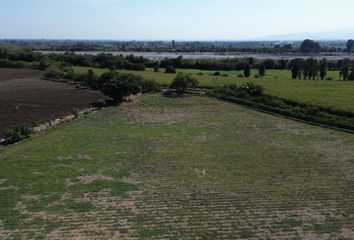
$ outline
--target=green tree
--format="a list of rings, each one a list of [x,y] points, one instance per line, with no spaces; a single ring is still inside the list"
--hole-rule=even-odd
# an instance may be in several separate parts
[[[128,96],[132,94],[137,94],[142,91],[142,84],[144,80],[142,77],[133,75],[131,74],[121,74],[117,72],[112,72],[114,73],[110,73],[110,75],[106,75],[103,79],[101,77],[101,82],[102,86],[100,90],[105,94],[111,97],[114,101],[118,102],[122,102],[124,98],[124,97]]]
[[[349,65],[345,63],[344,63],[341,68],[340,73],[340,78],[341,76],[344,81],[348,80],[349,72]]]
[[[319,43],[309,39],[307,39],[303,41],[300,47],[301,52],[306,53],[317,52],[321,51],[321,47]]]
[[[166,67],[165,73],[171,74],[175,74],[176,72],[176,70],[174,66],[170,65]]]
[[[264,77],[266,73],[266,69],[264,64],[260,64],[258,71],[258,73],[259,77],[263,78]]]
[[[244,76],[245,78],[249,78],[251,74],[251,72],[250,65],[248,64],[246,64],[244,70]]]
[[[354,40],[351,39],[347,41],[346,46],[346,51],[348,52],[352,52],[354,45]]]
[[[184,92],[186,89],[191,87],[194,88],[198,86],[199,82],[192,77],[191,75],[187,74],[179,73],[173,81],[170,86],[171,89],[177,89],[180,91]]]
[[[320,76],[321,80],[324,80],[325,76],[326,78],[327,72],[327,63],[326,59],[324,59],[320,61]]]

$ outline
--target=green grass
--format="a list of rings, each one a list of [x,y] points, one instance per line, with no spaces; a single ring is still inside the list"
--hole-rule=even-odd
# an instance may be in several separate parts
[[[354,82],[346,81],[294,80],[290,79],[290,72],[285,70],[269,70],[266,77],[262,79],[257,79],[253,77],[248,79],[237,77],[238,72],[233,72],[227,77],[216,77],[206,75],[211,71],[187,70],[177,70],[181,72],[195,73],[202,72],[207,73],[203,76],[193,75],[200,82],[200,86],[205,87],[213,87],[232,83],[241,84],[247,82],[251,82],[262,85],[265,87],[267,94],[275,95],[279,97],[287,99],[319,106],[329,107],[334,109],[354,112]],[[175,77],[175,74],[166,74],[162,72],[154,73],[149,68],[146,72],[128,71],[122,71],[142,76],[147,79],[152,79],[162,84],[169,85]],[[89,68],[75,67],[75,72],[80,73],[86,72]],[[95,70],[97,74],[102,74],[105,70],[96,68]],[[336,72],[329,72],[329,75],[340,75]],[[277,79],[273,78],[278,75]]]
[[[335,237],[354,228],[353,204],[354,200],[353,184],[354,178],[354,135],[307,125],[249,110],[233,104],[202,97],[168,98],[158,95],[144,95],[137,104],[108,108],[24,141],[19,144],[0,149],[0,238],[55,238],[51,233],[58,238],[93,237],[111,238],[116,235],[125,238],[209,239],[222,238],[227,239],[241,237],[269,238],[312,236],[328,236]]]

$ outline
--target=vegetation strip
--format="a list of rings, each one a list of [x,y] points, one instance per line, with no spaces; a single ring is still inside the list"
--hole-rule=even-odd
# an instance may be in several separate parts
[[[345,130],[347,131],[354,132],[354,113],[334,110],[329,108],[320,107],[308,104],[303,104],[274,96],[263,94],[264,88],[261,86],[250,83],[248,83],[240,86],[234,85],[226,85],[211,91],[209,91],[209,95],[227,101],[237,103],[265,111],[270,112],[289,117],[295,118],[309,122]]]

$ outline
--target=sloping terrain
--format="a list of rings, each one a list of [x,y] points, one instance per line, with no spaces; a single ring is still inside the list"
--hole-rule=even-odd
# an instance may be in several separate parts
[[[11,126],[15,126],[24,124],[32,126],[44,123],[57,118],[66,116],[72,112],[73,108],[78,108],[83,109],[91,107],[91,104],[95,103],[100,99],[106,98],[102,93],[84,89],[75,89],[75,86],[67,84],[47,81],[40,79],[41,72],[37,71],[18,69],[0,69],[0,139],[4,129]]]
[[[351,239],[354,235],[354,135],[319,128],[253,111],[236,105],[202,97],[166,98],[159,95],[145,95],[136,103],[106,109],[23,142],[0,150],[0,239],[25,239],[34,238],[59,239],[226,239],[244,238],[250,239]]]

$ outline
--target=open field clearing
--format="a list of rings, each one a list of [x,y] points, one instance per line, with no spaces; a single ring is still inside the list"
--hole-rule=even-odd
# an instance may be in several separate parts
[[[76,89],[72,85],[47,81],[40,79],[41,72],[28,70],[14,69],[0,69],[0,138],[4,129],[8,127],[23,124],[27,124],[33,126],[37,124],[44,123],[59,117],[63,117],[71,113],[74,107],[82,109],[88,108],[99,99],[105,99],[106,97],[98,92],[88,90]]]
[[[252,239],[350,239],[354,234],[354,135],[320,128],[257,112],[232,104],[212,99],[199,97],[169,98],[158,95],[145,95],[135,104],[124,104],[119,107],[106,109],[55,129],[50,130],[48,134],[36,136],[19,144],[0,149],[0,239],[12,238],[23,239],[41,238],[52,239],[231,239],[239,238]]]
[[[354,112],[354,81],[343,81],[295,80],[289,79],[290,73],[291,72],[279,70],[281,71],[268,71],[266,77],[262,79],[257,79],[253,77],[248,79],[235,77],[238,75],[237,72],[233,72],[233,76],[226,77],[218,76],[219,77],[203,75],[205,76],[193,75],[200,82],[200,86],[205,87],[213,87],[232,83],[241,84],[247,82],[251,82],[262,85],[264,86],[267,94],[275,95],[279,97],[300,102],[308,103],[319,106],[329,107],[340,110],[350,111]],[[147,79],[152,79],[160,83],[169,85],[175,77],[175,74],[166,74],[162,72],[156,73],[149,71],[142,72],[136,71],[122,71],[142,76]],[[75,67],[75,71],[79,73],[87,72],[91,68]],[[195,74],[204,71],[194,70],[176,70],[179,71],[190,72]],[[95,68],[95,70],[99,75],[108,70]],[[330,74],[338,76],[338,72],[331,72]],[[280,76],[275,80],[274,76]]]

